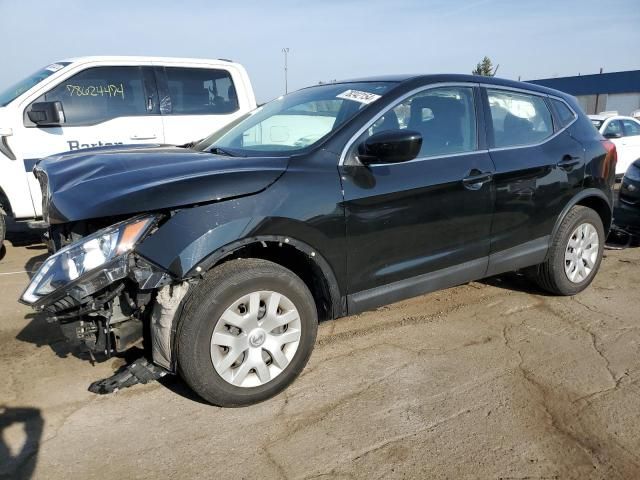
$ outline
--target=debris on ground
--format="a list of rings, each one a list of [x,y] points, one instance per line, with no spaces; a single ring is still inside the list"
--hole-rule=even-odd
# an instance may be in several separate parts
[[[110,377],[93,382],[88,389],[90,392],[103,395],[117,392],[119,389],[127,388],[140,383],[145,384],[159,379],[166,375],[167,371],[153,364],[143,357],[138,359],[131,364],[123,366]]]

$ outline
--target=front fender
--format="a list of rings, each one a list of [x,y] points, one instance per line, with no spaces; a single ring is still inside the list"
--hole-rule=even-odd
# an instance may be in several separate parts
[[[177,210],[159,229],[136,248],[138,254],[167,271],[177,280],[189,278],[198,274],[195,269],[199,266],[204,270],[210,267],[216,258],[226,255],[233,246],[244,242],[275,241],[280,237],[298,241],[326,260],[337,280],[341,292],[346,290],[346,244],[345,215],[339,178],[336,169],[323,166],[319,167],[291,168],[276,182],[267,189],[258,193],[208,204],[194,206]]]
[[[136,248],[137,253],[170,272],[175,278],[184,279],[205,258],[225,245],[243,237],[245,232],[252,220],[249,215],[239,215],[237,211],[233,212],[233,220],[228,220],[232,212],[228,210],[238,210],[240,202],[233,200],[231,201],[185,209],[178,212],[173,216],[154,234],[147,239]]]
[[[175,278],[182,280],[198,275],[200,271],[209,269],[220,259],[246,244],[267,241],[285,242],[310,256],[312,252],[315,260],[328,278],[340,277],[340,266],[335,264],[335,258],[344,255],[339,252],[325,252],[325,247],[333,242],[326,235],[326,229],[317,229],[300,220],[289,218],[256,215],[256,202],[259,197],[246,197],[240,199],[181,210],[172,217],[154,234],[148,238],[135,249],[137,253],[166,270]],[[335,228],[340,229],[340,213],[335,218],[337,224]]]

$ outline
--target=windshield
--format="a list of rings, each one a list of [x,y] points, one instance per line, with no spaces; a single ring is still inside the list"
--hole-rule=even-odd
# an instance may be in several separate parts
[[[591,121],[595,128],[598,130],[600,129],[604,121],[602,120],[595,119],[591,119]]]
[[[70,62],[59,62],[50,65],[40,70],[32,75],[1,91],[0,92],[0,106],[4,107],[20,95],[51,75],[70,64]]]
[[[213,151],[220,154],[244,156],[289,154],[311,147],[348,120],[367,105],[374,102],[395,84],[392,82],[360,82],[324,85],[303,89],[272,101],[198,143],[192,148],[202,151]]]

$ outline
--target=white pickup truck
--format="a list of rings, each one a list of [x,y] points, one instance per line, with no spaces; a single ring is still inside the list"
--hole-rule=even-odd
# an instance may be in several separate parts
[[[14,85],[0,91],[0,245],[4,238],[6,228],[4,214],[19,220],[37,219],[42,216],[41,188],[31,170],[40,158],[61,152],[118,144],[182,144],[203,138],[255,108],[256,100],[247,72],[240,64],[225,60],[143,57],[81,57],[53,63]]]

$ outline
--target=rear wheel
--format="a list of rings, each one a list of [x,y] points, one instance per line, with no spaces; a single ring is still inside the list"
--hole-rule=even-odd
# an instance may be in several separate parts
[[[547,260],[541,264],[526,270],[527,276],[543,289],[558,295],[574,295],[582,291],[591,283],[599,268],[602,258],[605,240],[605,233],[601,218],[594,210],[583,206],[574,206],[563,220],[551,244]]]
[[[253,404],[267,399],[281,392],[298,376],[306,364],[314,346],[317,330],[317,315],[313,297],[303,281],[289,270],[272,262],[254,259],[232,260],[212,270],[189,296],[177,335],[177,355],[180,374],[196,393],[214,405],[232,407]]]

